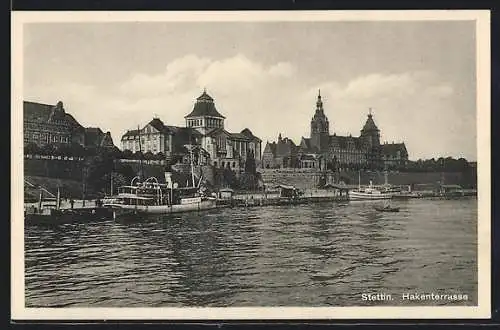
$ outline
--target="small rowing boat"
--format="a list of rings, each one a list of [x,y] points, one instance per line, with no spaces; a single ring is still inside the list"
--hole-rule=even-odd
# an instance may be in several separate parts
[[[399,212],[399,207],[393,207],[389,205],[385,205],[387,206],[374,206],[374,207],[377,211],[384,212]]]

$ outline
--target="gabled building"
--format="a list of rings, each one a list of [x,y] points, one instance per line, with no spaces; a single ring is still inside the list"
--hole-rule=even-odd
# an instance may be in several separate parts
[[[143,127],[135,130],[129,130],[121,138],[122,150],[129,150],[134,153],[140,151],[144,153],[150,152],[154,154],[162,153],[167,160],[178,160],[183,158],[187,151],[186,146],[195,145],[200,145],[202,135],[196,129],[166,125],[158,118],[154,118]]]
[[[262,168],[291,168],[298,167],[299,161],[297,157],[297,153],[298,149],[294,142],[290,139],[286,137],[283,139],[280,132],[277,142],[267,142],[262,156]]]
[[[366,121],[360,132],[358,137],[350,135],[346,136],[341,136],[336,134],[330,135],[329,121],[324,112],[322,99],[320,92],[318,94],[315,113],[311,121],[311,131],[309,138],[302,137],[300,144],[299,159],[306,154],[308,160],[306,164],[312,164],[310,161],[312,155],[322,155],[313,159],[321,159],[316,163],[319,169],[323,169],[328,166],[336,168],[364,167],[371,168],[381,168],[395,164],[404,165],[408,158],[408,154],[404,144],[385,144],[381,146],[380,141],[380,131],[375,123],[373,116],[370,110]]]
[[[407,165],[408,161],[408,153],[406,148],[405,143],[392,143],[390,144],[386,142],[381,145],[381,154],[383,163],[389,168],[394,167],[399,167]]]
[[[85,146],[90,146],[100,148],[113,148],[114,144],[111,135],[109,131],[105,133],[98,127],[87,127],[84,132],[84,136]]]
[[[167,160],[175,160],[185,155],[187,145],[196,145],[200,147],[204,155],[208,155],[209,162],[216,167],[228,167],[237,170],[243,167],[248,152],[252,151],[258,164],[261,160],[261,140],[257,137],[247,128],[238,133],[233,133],[226,131],[224,123],[226,117],[219,113],[211,96],[205,91],[197,98],[192,110],[185,118],[185,127],[181,127],[166,125],[159,119],[155,118],[144,127],[140,129],[127,131],[122,137],[122,149],[134,152],[140,150],[144,152],[150,151],[155,154],[160,152],[164,154]],[[141,139],[141,144],[139,144],[139,135]]]
[[[78,143],[84,146],[84,128],[76,121],[72,115],[66,113],[62,102],[60,101],[55,105],[51,105],[25,101],[23,103],[23,132],[25,144],[34,143],[39,146],[43,146],[50,143],[65,144]]]
[[[78,144],[85,147],[114,147],[113,141],[110,132],[105,133],[99,128],[90,127],[84,128],[71,114],[67,113],[64,107],[63,102],[59,101],[56,105],[51,105],[33,102],[23,101],[23,126],[24,144],[33,143],[40,147],[49,144]]]

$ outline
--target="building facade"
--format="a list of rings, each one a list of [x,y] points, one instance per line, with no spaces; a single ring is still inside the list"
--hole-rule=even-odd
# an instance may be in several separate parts
[[[382,160],[385,166],[389,169],[403,167],[407,165],[408,161],[408,153],[406,147],[404,143],[393,143],[389,144],[386,142],[381,145],[381,154]]]
[[[294,142],[290,139],[286,137],[283,139],[280,132],[277,142],[267,142],[262,156],[262,167],[267,169],[271,168],[294,168],[299,166],[299,160],[297,154],[298,149]]]
[[[23,132],[25,145],[32,143],[36,144],[39,148],[48,144],[65,145],[78,144],[85,147],[114,147],[113,141],[110,132],[105,133],[99,128],[89,127],[85,128],[70,114],[66,112],[62,102],[60,101],[55,105],[51,105],[25,101],[23,103]]]
[[[389,143],[380,144],[380,131],[376,125],[370,109],[367,119],[358,136],[340,136],[334,132],[331,136],[329,120],[324,112],[323,103],[320,92],[318,94],[315,112],[310,123],[310,138],[302,137],[299,145],[293,149],[297,161],[287,164],[282,162],[283,157],[291,156],[291,153],[282,156],[277,150],[279,145],[283,144],[280,140],[281,134],[277,142],[267,143],[263,155],[263,167],[291,167],[314,168],[320,170],[332,169],[363,168],[378,169],[405,166],[408,161],[408,153],[404,143]]]
[[[261,140],[257,137],[247,128],[238,133],[228,132],[225,128],[225,117],[218,112],[212,97],[204,91],[197,99],[191,112],[185,116],[185,127],[181,127],[165,125],[160,119],[155,118],[145,126],[136,130],[127,131],[122,137],[121,141],[123,150],[150,152],[154,154],[162,153],[168,161],[178,162],[180,158],[186,159],[185,155],[191,152],[188,146],[196,145],[204,157],[198,157],[217,167],[227,167],[237,170],[243,168],[247,155],[251,151],[255,157],[256,163],[261,164]]]

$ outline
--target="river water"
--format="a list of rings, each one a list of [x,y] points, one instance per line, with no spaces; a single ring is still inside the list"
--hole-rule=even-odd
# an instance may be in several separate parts
[[[110,221],[43,226],[28,226],[25,230],[25,295],[27,307],[164,307],[193,306],[216,307],[255,306],[315,306],[420,305],[477,305],[477,199],[460,200],[412,200],[393,203],[401,208],[399,213],[381,213],[373,209],[373,202],[352,202],[342,208],[333,203],[273,207],[221,209],[206,212],[126,221]],[[409,301],[401,298],[404,293],[467,294],[467,300]],[[391,294],[392,300],[363,300],[363,294]]]

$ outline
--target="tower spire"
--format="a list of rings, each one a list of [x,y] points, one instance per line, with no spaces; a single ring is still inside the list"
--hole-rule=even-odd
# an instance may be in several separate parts
[[[318,88],[318,95],[316,104],[317,108],[316,107],[316,112],[318,112],[318,111],[322,113],[323,111],[323,103],[321,97],[320,91]]]

